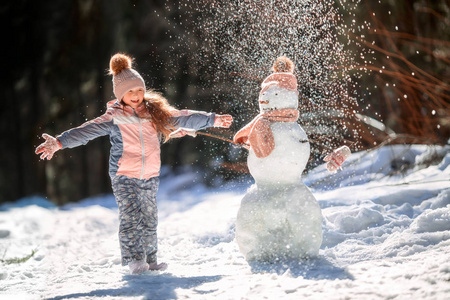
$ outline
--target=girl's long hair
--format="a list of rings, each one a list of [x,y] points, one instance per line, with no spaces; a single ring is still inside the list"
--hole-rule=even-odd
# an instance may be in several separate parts
[[[175,128],[172,119],[173,115],[177,110],[167,102],[169,101],[160,93],[152,90],[147,90],[144,96],[144,102],[147,114],[149,115],[142,117],[150,119],[158,133],[162,135],[164,142],[166,142],[170,139],[169,135]]]

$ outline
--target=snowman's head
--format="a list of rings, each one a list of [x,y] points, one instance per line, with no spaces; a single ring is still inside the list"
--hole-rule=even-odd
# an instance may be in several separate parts
[[[273,110],[285,109],[287,108],[294,109],[298,109],[298,98],[297,81],[295,75],[291,72],[275,72],[268,76],[263,82],[261,86],[261,91],[259,97],[259,105],[261,113]]]
[[[281,87],[277,85],[272,85],[261,92],[258,99],[259,103],[260,112],[264,113],[269,111],[289,108],[290,109],[298,109],[298,94],[296,90],[289,89]]]

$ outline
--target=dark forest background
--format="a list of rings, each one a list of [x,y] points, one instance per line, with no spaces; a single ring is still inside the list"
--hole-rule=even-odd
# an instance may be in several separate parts
[[[35,194],[44,195],[56,203],[61,204],[112,191],[108,174],[109,139],[105,137],[92,141],[85,146],[58,152],[51,161],[40,161],[33,149],[43,141],[40,137],[43,132],[54,135],[96,117],[105,111],[106,102],[113,99],[111,79],[107,72],[110,57],[117,52],[126,52],[135,58],[135,68],[141,73],[148,86],[162,92],[175,107],[232,114],[237,121],[229,130],[212,130],[214,134],[230,137],[257,113],[257,106],[248,103],[255,102],[258,92],[258,78],[252,82],[252,92],[237,96],[229,87],[244,84],[233,76],[217,77],[217,70],[224,70],[221,39],[209,40],[199,24],[217,16],[212,12],[216,4],[224,5],[228,1],[60,0],[37,1],[17,0],[0,3],[0,18],[2,35],[1,60],[3,74],[0,86],[2,105],[0,112],[0,203]],[[348,13],[336,4],[341,13],[341,22],[347,24],[358,23],[357,29],[340,38],[343,43],[354,56],[352,66],[343,66],[349,70],[352,81],[346,89],[359,105],[346,122],[351,125],[359,122],[357,133],[358,149],[367,149],[384,142],[447,144],[450,136],[450,86],[450,8],[447,0],[386,0],[378,1],[362,0],[355,11]],[[207,171],[209,184],[216,175],[224,180],[239,176],[237,165],[245,161],[245,153],[238,152],[225,142],[210,138],[198,137],[172,141],[162,146],[162,162],[176,172],[183,166],[194,166]],[[387,128],[381,128],[355,117],[356,112],[383,122]],[[324,149],[312,158],[319,162]],[[314,97],[310,93],[304,92],[302,98]],[[235,71],[230,64],[229,75]],[[353,41],[348,44],[343,38]]]

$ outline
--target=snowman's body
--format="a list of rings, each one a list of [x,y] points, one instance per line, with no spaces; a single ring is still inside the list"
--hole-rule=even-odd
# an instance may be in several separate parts
[[[255,180],[255,185],[251,187],[242,200],[236,222],[236,239],[240,249],[248,261],[273,261],[279,259],[296,259],[317,256],[322,240],[322,217],[320,208],[314,196],[301,180],[302,175],[310,155],[310,146],[307,140],[307,135],[297,122],[275,122],[270,125],[275,143],[275,147],[269,155],[259,159],[252,150],[248,154],[248,167]],[[272,87],[259,96],[260,108],[261,112],[272,110],[298,107],[298,97],[296,92],[276,87]]]
[[[297,122],[277,122],[270,125],[273,135],[275,143],[275,148],[269,156],[262,158],[258,158],[253,151],[250,151],[248,157],[248,166],[252,176],[258,185],[266,185],[295,184],[301,181],[301,177],[309,158],[310,146],[307,140],[307,135]]]

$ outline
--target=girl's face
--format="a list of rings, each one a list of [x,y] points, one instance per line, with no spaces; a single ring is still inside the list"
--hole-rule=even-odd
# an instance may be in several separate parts
[[[134,109],[135,109],[140,106],[143,101],[144,95],[145,92],[143,88],[139,87],[131,89],[127,92],[126,92],[122,99],[125,104],[128,105]]]

